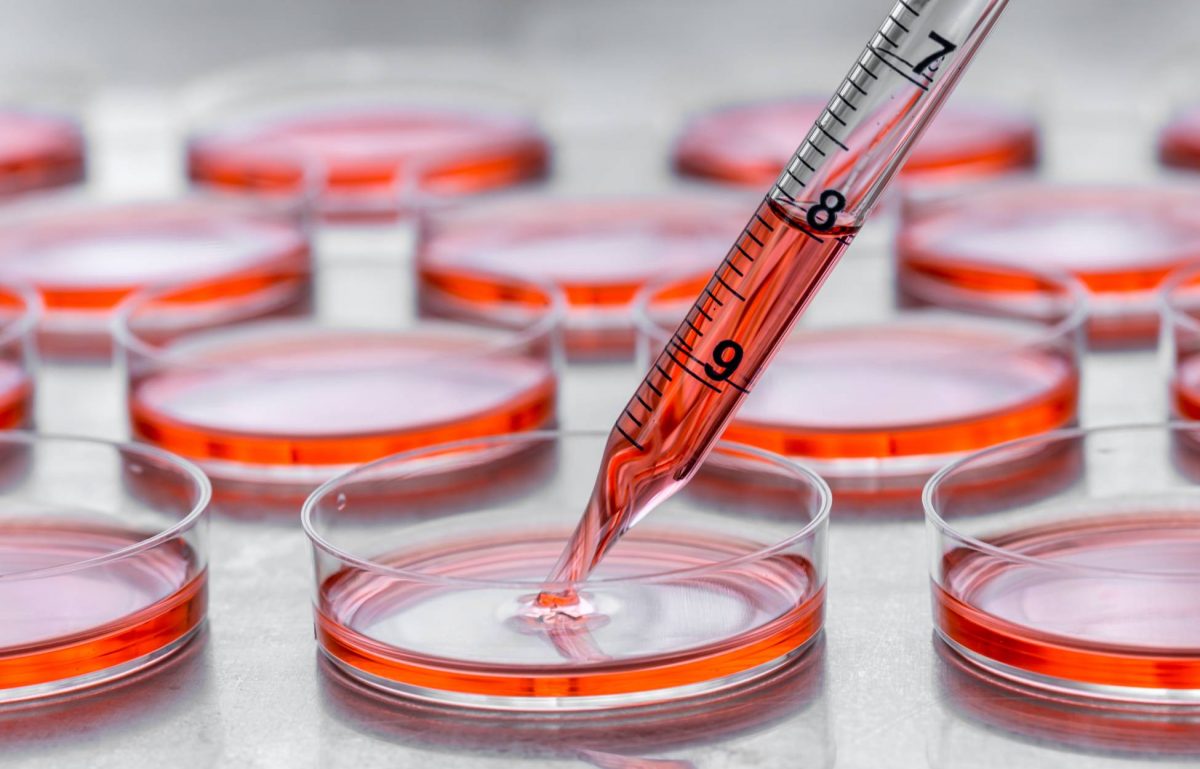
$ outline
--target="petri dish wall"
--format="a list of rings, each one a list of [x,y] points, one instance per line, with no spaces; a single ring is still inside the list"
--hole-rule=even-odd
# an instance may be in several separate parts
[[[210,497],[210,484],[196,466],[148,446],[7,432],[0,434],[0,702],[23,700],[77,689],[130,674],[175,653],[197,633],[205,617],[207,601],[207,513]]]
[[[958,296],[953,309],[895,309],[866,321],[853,313],[802,319],[727,428],[723,437],[799,459],[821,473],[834,489],[837,511],[917,512],[919,491],[929,475],[953,458],[990,445],[1075,424],[1079,405],[1081,337],[1085,308],[1081,289],[1072,279],[1025,272],[1022,293],[989,297],[989,304]],[[638,316],[642,357],[648,360],[665,348],[700,287],[675,281],[650,287],[639,299]]]
[[[125,369],[129,423],[133,436],[195,460],[213,480],[218,510],[243,514],[282,511],[295,515],[305,496],[317,485],[349,467],[393,453],[458,439],[549,427],[556,420],[558,340],[561,304],[554,291],[534,285],[509,284],[514,301],[496,316],[505,323],[491,328],[414,317],[402,300],[409,274],[399,265],[346,265],[324,268],[316,274],[288,272],[156,289],[134,296],[123,305],[117,321],[117,339]],[[276,286],[276,303],[215,325],[208,296],[231,295],[261,283]]]
[[[911,282],[939,281],[959,293],[1012,292],[1011,272],[1029,269],[1057,270],[1074,274],[1089,289],[1089,336],[1093,347],[1145,346],[1154,342],[1158,328],[1157,292],[1169,272],[1200,261],[1200,192],[1183,186],[1072,186],[1030,181],[967,191],[956,196],[907,206],[896,242],[898,291],[904,296]],[[923,299],[939,305],[939,295],[927,294]]]
[[[0,431],[13,430],[32,427],[34,422],[35,378],[33,373],[36,359],[34,334],[41,307],[37,294],[28,289],[0,284]]]
[[[1017,441],[974,454],[944,468],[929,483],[923,495],[930,538],[934,621],[938,635],[966,661],[997,676],[1038,688],[1120,703],[1200,704],[1200,492],[1194,468],[1200,443],[1195,427],[1181,424],[1070,430]],[[1072,473],[1053,486],[979,490],[1001,462],[1036,459],[1043,466],[1070,465]]]
[[[571,587],[545,583],[585,505],[607,434],[538,432],[453,443],[391,457],[353,470],[323,485],[305,503],[302,519],[315,551],[317,643],[334,665],[368,685],[397,695],[488,709],[565,711],[603,709],[686,698],[741,684],[774,670],[808,650],[821,630],[825,596],[825,540],[829,490],[814,473],[768,453],[731,444],[718,445],[692,484],[623,537],[585,585],[577,586],[579,601],[561,606],[536,600],[541,591],[562,592]]]
[[[703,769],[723,765],[730,754],[785,755],[797,757],[805,767],[828,769],[836,763],[828,701],[823,695],[826,658],[820,637],[810,651],[767,676],[734,687],[673,702],[606,711],[565,712],[555,714],[470,710],[423,701],[403,700],[366,685],[340,671],[327,657],[321,658],[319,684],[328,717],[322,723],[323,730],[350,729],[370,739],[387,742],[413,760],[446,761],[446,755],[472,757],[484,767],[512,766],[522,760],[628,769],[654,767]],[[336,749],[325,739],[316,760],[323,764],[335,758]],[[503,754],[493,750],[504,744]]]
[[[33,286],[45,307],[38,334],[39,347],[44,356],[63,359],[108,359],[111,354],[110,324],[115,306],[139,289],[165,282],[196,280],[226,276],[230,278],[261,270],[307,269],[310,243],[299,213],[202,198],[151,201],[105,202],[75,196],[50,196],[17,204],[0,213],[0,280]],[[209,296],[214,312],[236,312],[233,302],[253,303],[263,295],[244,291],[236,297]],[[262,284],[262,292],[269,293],[273,287]]]
[[[547,280],[557,285],[566,297],[565,340],[568,353],[573,360],[631,358],[634,346],[632,307],[634,297],[646,283],[666,277],[695,278],[708,275],[726,253],[732,237],[744,224],[747,209],[742,199],[694,194],[643,198],[578,198],[524,195],[488,205],[462,207],[433,216],[426,222],[416,261],[423,308],[432,313],[454,317],[464,316],[486,322],[495,305],[509,300],[501,286],[486,278],[489,274],[511,280]]]
[[[1200,756],[1200,710],[1148,704],[1114,703],[1035,688],[993,674],[970,663],[940,641],[936,641],[935,682],[942,703],[940,718],[931,731],[930,767],[1000,768],[1013,765],[1038,766],[1061,758],[1064,752],[1086,754],[1090,768],[1129,767],[1132,761],[1157,759],[1156,766],[1183,766]]]
[[[800,139],[811,127],[827,103],[822,97],[804,97],[731,106],[692,117],[676,141],[672,159],[677,173],[722,184],[764,188],[774,182],[795,151]],[[978,105],[949,107],[939,115],[907,162],[902,176],[909,184],[962,183],[1031,170],[1038,164],[1038,127],[1032,118],[1020,112]]]
[[[1160,162],[1169,168],[1187,171],[1200,170],[1200,107],[1193,106],[1177,111],[1161,129],[1158,139],[1158,154]]]
[[[1166,370],[1169,374],[1169,410],[1174,417],[1187,420],[1200,420],[1200,267],[1181,270],[1167,279],[1162,292],[1162,348]]]
[[[425,198],[450,199],[504,188],[544,178],[550,167],[551,143],[535,120],[533,102],[510,85],[530,81],[506,64],[459,51],[439,50],[397,52],[365,49],[313,54],[264,62],[219,74],[192,86],[185,101],[188,115],[187,172],[193,184],[225,192],[258,195],[314,193],[322,211],[328,218],[348,220],[390,217]]]

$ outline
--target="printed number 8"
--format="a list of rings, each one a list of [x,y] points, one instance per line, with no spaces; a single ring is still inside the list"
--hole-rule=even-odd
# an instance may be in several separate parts
[[[813,230],[824,231],[832,229],[837,221],[837,214],[844,210],[847,202],[845,196],[835,190],[825,190],[820,197],[819,203],[809,207],[807,214],[807,223]]]

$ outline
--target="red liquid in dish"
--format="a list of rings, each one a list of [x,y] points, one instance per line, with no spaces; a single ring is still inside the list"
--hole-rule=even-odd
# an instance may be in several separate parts
[[[188,157],[190,177],[198,184],[257,192],[297,192],[305,183],[305,173],[315,173],[327,199],[351,212],[356,205],[384,204],[394,209],[403,183],[414,183],[437,194],[469,194],[500,188],[543,177],[549,168],[549,142],[536,126],[521,117],[428,108],[392,107],[353,107],[327,111],[299,112],[195,137],[190,143]]]
[[[1033,184],[971,193],[917,213],[903,228],[897,242],[901,290],[907,280],[931,276],[953,288],[982,294],[1022,290],[1013,280],[1013,271],[1066,271],[1081,280],[1092,294],[1091,337],[1100,342],[1152,341],[1158,325],[1155,293],[1166,276],[1174,270],[1200,261],[1200,196],[1184,189],[1092,188]],[[1033,280],[1025,287],[1035,291]]]
[[[675,168],[682,174],[730,184],[763,187],[773,183],[796,149],[796,137],[805,135],[826,103],[811,98],[760,103],[726,108],[693,119],[675,145]],[[903,173],[905,179],[923,181],[957,181],[989,177],[1032,168],[1037,164],[1038,144],[1037,127],[1030,119],[998,110],[950,108],[937,117],[907,161]]]
[[[0,196],[69,185],[82,181],[85,175],[85,143],[80,127],[72,120],[50,114],[0,109]]]
[[[633,343],[631,305],[637,292],[649,282],[674,277],[703,279],[726,252],[731,235],[737,232],[746,215],[740,206],[708,200],[647,200],[568,200],[542,199],[484,209],[450,213],[440,221],[435,219],[418,259],[418,274],[423,285],[476,306],[486,314],[488,306],[511,302],[505,279],[553,282],[561,288],[568,301],[566,338],[569,351],[577,355],[630,353]]]
[[[1074,359],[1065,354],[1029,347],[1022,335],[987,326],[941,327],[930,324],[869,327],[798,334],[786,344],[724,434],[726,440],[754,445],[782,454],[823,460],[906,457],[964,452],[1073,424],[1078,406],[1078,373]]]
[[[1062,566],[1085,566],[1112,571],[1111,575],[1067,571],[1004,559],[964,547],[943,555],[943,586],[934,585],[934,615],[939,632],[956,645],[980,657],[1032,674],[1084,684],[1151,689],[1200,689],[1200,595],[1195,581],[1181,576],[1196,573],[1200,558],[1200,520],[1186,514],[1150,513],[1054,524],[987,539],[992,545]]]
[[[156,652],[187,636],[199,626],[206,612],[206,572],[184,540],[169,541],[145,551],[99,565],[46,576],[18,577],[17,573],[60,566],[108,554],[146,539],[148,533],[88,523],[49,519],[0,521],[0,690],[37,686],[96,673],[130,663]]]
[[[47,310],[41,329],[42,346],[54,354],[85,355],[108,351],[108,328],[113,308],[133,292],[150,286],[219,279],[239,296],[212,297],[213,302],[250,303],[273,285],[272,274],[288,280],[309,267],[309,246],[303,232],[291,223],[197,205],[179,204],[138,204],[68,208],[15,217],[0,230],[0,279],[35,286]],[[261,291],[249,290],[247,283],[234,283],[233,277],[261,274]]]
[[[543,577],[561,550],[563,531],[536,537],[506,538],[500,535],[404,554],[374,557],[375,562],[428,575],[431,581],[407,580],[347,567],[327,578],[319,587],[317,637],[327,655],[350,668],[405,686],[496,697],[589,697],[661,690],[724,679],[785,658],[805,646],[821,630],[824,590],[810,563],[797,555],[780,554],[689,577],[588,586],[583,596],[593,610],[586,618],[590,633],[564,632],[565,638],[586,638],[595,653],[589,661],[570,656],[523,618],[531,596],[505,601],[504,591],[437,584],[436,576],[492,581],[534,581]],[[762,548],[745,542],[682,531],[654,535],[641,531],[616,548],[595,574],[603,580],[710,565]],[[447,636],[440,627],[445,618],[454,618],[456,632]]]
[[[543,428],[554,424],[557,377],[548,362],[531,358],[486,357],[479,353],[479,341],[438,334],[380,334],[283,327],[190,341],[172,348],[190,361],[133,379],[130,386],[129,409],[133,436],[189,458],[275,466],[357,464],[394,453],[466,438]]]

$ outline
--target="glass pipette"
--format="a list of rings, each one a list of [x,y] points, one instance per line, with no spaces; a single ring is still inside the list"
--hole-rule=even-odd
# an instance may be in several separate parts
[[[545,608],[570,606],[576,600],[571,585],[584,580],[622,534],[688,481],[712,448],[736,410],[886,189],[921,134],[952,90],[1006,5],[1008,0],[899,0],[867,45],[662,352],[658,355],[619,418],[608,440],[596,483],[586,510],[538,601]]]

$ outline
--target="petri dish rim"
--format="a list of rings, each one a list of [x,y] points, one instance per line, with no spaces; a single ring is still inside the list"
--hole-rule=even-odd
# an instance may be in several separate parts
[[[0,327],[0,346],[4,346],[22,337],[33,333],[42,319],[45,311],[44,306],[40,293],[31,285],[26,282],[6,282],[0,284],[0,294],[9,293],[20,299],[24,306],[20,317],[9,323]]]
[[[341,562],[377,574],[429,584],[467,588],[503,588],[538,591],[558,587],[555,583],[538,580],[485,580],[431,575],[423,572],[389,567],[353,554],[337,546],[318,531],[314,519],[317,504],[342,483],[360,474],[368,474],[390,463],[405,462],[455,449],[480,448],[502,443],[528,443],[566,438],[606,439],[608,433],[596,430],[540,430],[521,433],[466,439],[395,454],[354,468],[326,481],[308,496],[301,510],[301,525],[311,544]],[[834,497],[828,483],[818,474],[804,465],[777,454],[747,445],[721,441],[715,450],[746,455],[768,463],[810,483],[820,498],[810,520],[797,531],[782,540],[748,554],[695,567],[643,574],[629,577],[590,578],[587,583],[606,585],[655,582],[683,577],[695,577],[768,557],[808,538],[828,523]]]
[[[192,480],[200,495],[188,513],[173,524],[142,540],[102,555],[45,568],[5,573],[0,573],[0,582],[32,579],[60,575],[117,561],[148,550],[167,540],[193,528],[208,510],[212,495],[211,483],[206,475],[191,461],[148,444],[130,441],[114,441],[91,437],[21,431],[1,431],[0,444],[6,443],[31,447],[38,443],[61,443],[82,444],[136,454],[161,461],[182,472]]]
[[[268,94],[280,88],[318,89],[386,86],[390,88],[428,90],[433,86],[449,86],[460,92],[488,94],[504,112],[537,119],[550,103],[536,88],[514,87],[511,83],[533,83],[543,87],[548,81],[529,66],[493,53],[455,45],[406,47],[392,46],[352,45],[319,49],[244,60],[189,81],[183,86],[180,110],[189,133],[216,118],[218,122],[228,117],[223,111],[230,103]],[[439,66],[430,67],[431,60]]]
[[[1193,582],[1200,577],[1200,567],[1193,571],[1167,573],[1066,564],[1016,552],[963,533],[950,524],[941,514],[935,497],[942,483],[955,473],[974,463],[988,461],[1005,454],[1041,445],[1078,439],[1101,434],[1127,432],[1167,432],[1173,434],[1185,431],[1193,433],[1200,432],[1200,424],[1177,421],[1159,423],[1149,422],[1126,424],[1113,424],[1096,427],[1075,427],[1017,439],[994,445],[957,459],[944,466],[930,477],[923,488],[921,498],[927,524],[945,536],[976,550],[1009,562],[1025,564],[1056,572],[1082,576],[1123,577],[1127,578]]]
[[[1001,352],[1009,352],[1051,343],[1082,331],[1090,316],[1089,295],[1083,283],[1070,274],[1050,271],[1019,270],[1048,284],[1060,287],[1070,301],[1070,309],[1062,318],[1036,330],[1021,334],[1021,339],[989,349]],[[637,293],[632,308],[634,324],[638,333],[657,342],[667,340],[676,325],[663,326],[653,318],[650,309],[655,295],[668,288],[686,284],[676,279],[668,279],[649,284]],[[816,328],[797,328],[793,333],[820,333],[830,331],[846,332],[863,331],[878,327],[891,325],[892,322],[854,322]],[[973,314],[959,311],[958,307],[930,308],[960,314],[971,319],[1005,321],[1023,321],[1028,319],[1000,314]],[[935,355],[924,360],[936,360]]]
[[[1200,280],[1200,266],[1194,265],[1173,271],[1164,281],[1160,290],[1160,310],[1163,316],[1164,328],[1168,328],[1172,325],[1178,325],[1200,334],[1200,319],[1195,311],[1191,311],[1181,306],[1179,294],[1187,284]]]
[[[268,277],[305,280],[314,285],[320,278],[320,267],[314,270],[261,271],[211,280],[159,284],[137,291],[118,304],[108,324],[117,350],[133,351],[158,363],[195,370],[218,370],[226,367],[226,363],[202,363],[190,359],[186,352],[172,351],[170,345],[162,346],[147,342],[131,328],[131,316],[140,307],[174,293],[185,291],[197,285],[225,280],[243,280],[248,277]],[[521,328],[509,330],[500,339],[480,341],[477,355],[500,354],[510,350],[518,350],[540,338],[555,336],[562,328],[566,313],[566,299],[558,287],[546,281],[515,280],[511,278],[494,276],[501,285],[533,289],[544,294],[547,304],[544,312]],[[408,329],[372,329],[364,325],[337,327],[342,331],[403,336]],[[472,324],[418,316],[418,324],[478,328]],[[276,371],[301,372],[326,369],[319,367],[312,369],[302,366],[273,366],[269,370]],[[365,262],[357,265],[341,264],[336,268],[358,267],[369,271],[379,266]],[[432,360],[454,354],[434,350],[427,359]],[[554,359],[558,357],[559,344],[556,339]],[[194,333],[204,333],[210,329],[201,327]],[[252,364],[238,364],[243,368]]]

